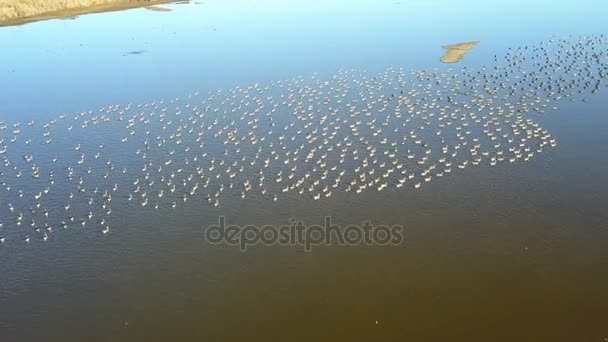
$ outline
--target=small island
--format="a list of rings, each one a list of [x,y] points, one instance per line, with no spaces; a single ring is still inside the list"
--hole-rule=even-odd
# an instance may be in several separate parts
[[[144,7],[173,2],[170,0],[2,0],[0,3],[0,26],[18,25],[41,20],[72,17],[84,14],[122,10],[140,7]]]
[[[440,60],[444,63],[456,63],[460,61],[465,55],[468,52],[473,48],[480,42],[474,41],[472,42],[467,42],[451,45],[442,46],[442,48],[447,49],[446,53],[442,56]]]

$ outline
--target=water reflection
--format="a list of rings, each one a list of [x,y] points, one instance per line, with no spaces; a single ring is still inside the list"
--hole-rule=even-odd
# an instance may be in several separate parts
[[[144,8],[152,11],[163,12],[168,12],[173,11],[169,8],[160,6],[148,6]]]

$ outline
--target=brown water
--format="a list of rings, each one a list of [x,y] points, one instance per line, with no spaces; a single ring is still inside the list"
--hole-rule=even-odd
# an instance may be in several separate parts
[[[115,229],[107,236],[85,229],[62,232],[46,243],[13,243],[0,246],[0,341],[247,340],[479,341],[604,341],[608,336],[608,211],[608,164],[607,103],[605,91],[582,102],[565,102],[543,115],[531,114],[558,139],[558,145],[527,162],[471,168],[415,189],[364,192],[360,195],[340,194],[322,202],[291,195],[277,202],[234,199],[218,209],[194,203],[145,215],[122,215]],[[457,6],[438,1],[366,3],[346,8],[344,2],[300,4],[294,10],[272,3],[253,6],[239,2],[174,5],[175,10],[164,14],[140,10],[83,17],[73,21],[53,21],[0,30],[0,43],[12,49],[1,58],[0,80],[6,95],[0,109],[10,121],[55,117],[58,112],[76,112],[110,104],[160,98],[191,91],[317,72],[329,74],[343,66],[380,70],[391,65],[415,69],[440,67],[441,45],[476,40],[482,42],[463,59],[462,66],[491,64],[491,56],[511,46],[520,46],[558,34],[606,33],[606,6],[588,2],[517,9],[510,3],[498,1],[491,10],[471,0]],[[327,214],[340,224],[358,224],[362,222],[404,226],[404,243],[399,246],[322,246],[308,252],[289,246],[253,246],[244,253],[233,247],[208,245],[202,238],[202,230],[222,215],[234,224],[286,224],[291,216],[309,223],[320,223]],[[117,30],[99,38],[95,30],[106,23],[116,23]],[[521,14],[521,26],[505,30]],[[128,51],[148,51],[134,57]]]

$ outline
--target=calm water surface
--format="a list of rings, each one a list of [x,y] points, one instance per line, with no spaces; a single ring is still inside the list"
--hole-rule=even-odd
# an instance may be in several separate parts
[[[0,246],[0,335],[1,341],[160,340],[314,340],[601,341],[608,339],[608,214],[605,207],[608,196],[608,102],[605,90],[583,102],[565,102],[542,115],[529,114],[557,138],[559,145],[526,162],[474,168],[433,182],[417,190],[365,192],[358,196],[338,195],[322,202],[291,196],[277,202],[234,199],[218,209],[192,202],[172,210],[137,212],[117,218],[119,225],[107,237],[88,229],[63,231],[46,243],[13,243]],[[73,114],[113,104],[137,103],[217,89],[308,75],[330,76],[343,67],[380,72],[390,67],[420,70],[491,66],[494,54],[504,54],[508,48],[536,43],[556,36],[606,34],[608,5],[601,1],[406,1],[261,1],[208,1],[167,6],[172,12],[155,12],[144,9],[84,16],[74,20],[56,20],[0,29],[0,119],[8,122],[51,119],[62,113]],[[286,224],[291,216],[315,224],[330,214],[336,223],[357,224],[367,220],[381,224],[399,224],[405,226],[405,243],[391,247],[319,247],[308,253],[297,247],[257,246],[244,253],[235,248],[209,245],[202,238],[203,229],[222,215],[237,224]],[[467,41],[481,41],[457,66],[441,65],[442,46]],[[75,135],[74,139],[105,139]]]

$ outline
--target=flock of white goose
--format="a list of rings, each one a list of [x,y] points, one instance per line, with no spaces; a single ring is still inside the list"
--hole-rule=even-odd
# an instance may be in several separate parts
[[[428,182],[476,166],[527,161],[548,148],[556,146],[556,139],[532,119],[530,113],[542,113],[564,98],[573,99],[605,89],[608,81],[607,36],[554,38],[536,45],[511,49],[502,57],[496,56],[493,65],[478,69],[413,71],[391,68],[379,74],[356,70],[342,70],[328,77],[312,76],[211,92],[135,105],[114,105],[73,115],[61,115],[48,122],[0,122],[0,244],[9,241],[46,241],[58,230],[89,226],[105,234],[112,230],[114,209],[126,216],[136,214],[137,210],[176,206],[199,197],[212,206],[219,206],[230,198],[278,201],[289,193],[296,193],[311,200],[328,201],[337,193],[346,192],[354,195],[366,191],[381,191],[423,187]]]

